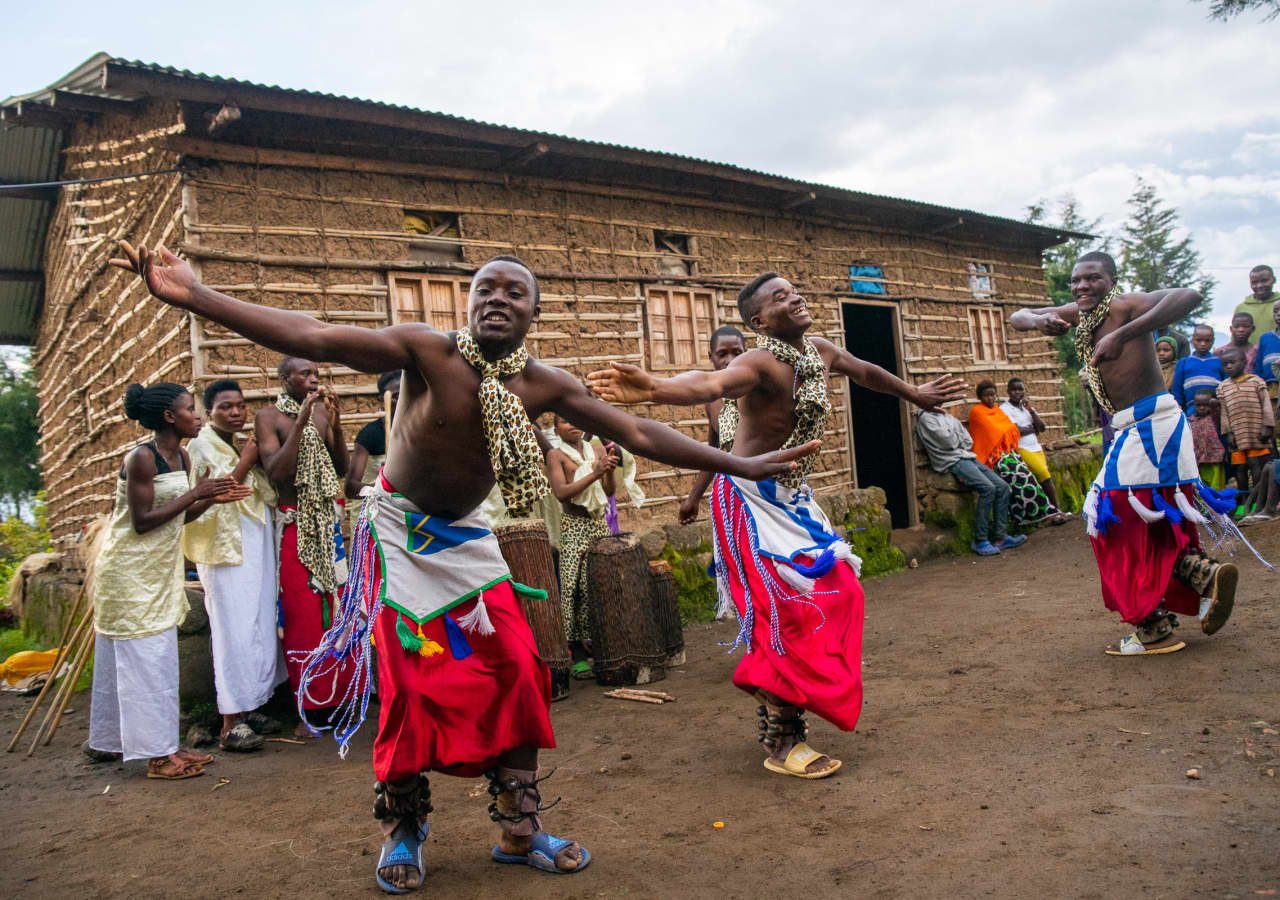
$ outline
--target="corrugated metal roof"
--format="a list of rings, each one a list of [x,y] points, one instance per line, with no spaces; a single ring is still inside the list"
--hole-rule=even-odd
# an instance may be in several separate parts
[[[23,273],[41,273],[45,237],[52,208],[51,200],[6,197],[0,190],[0,298],[0,343],[28,344],[32,339],[41,296],[41,281],[14,280]],[[63,136],[55,129],[22,127],[0,130],[0,183],[29,183],[55,180],[58,173],[58,154]]]
[[[146,97],[146,85],[124,86],[112,83],[112,71],[230,88],[273,92],[293,98],[401,113],[408,117],[423,117],[480,131],[476,139],[514,145],[543,141],[555,142],[557,153],[591,155],[591,151],[627,155],[626,162],[658,168],[691,171],[732,181],[757,180],[752,183],[781,190],[814,191],[832,199],[926,215],[951,217],[1016,230],[1046,247],[1080,235],[967,209],[955,208],[794,179],[749,168],[682,155],[505,126],[429,110],[330,93],[286,88],[121,58],[100,52],[45,89],[0,100],[0,118],[7,118],[25,108],[57,107],[58,92],[128,102]],[[23,127],[0,130],[0,179],[27,182],[56,180],[61,134],[57,129]],[[39,270],[51,201],[7,199],[0,190],[0,256],[21,271]],[[0,342],[33,332],[36,307],[27,292],[17,290],[12,283],[0,282]]]

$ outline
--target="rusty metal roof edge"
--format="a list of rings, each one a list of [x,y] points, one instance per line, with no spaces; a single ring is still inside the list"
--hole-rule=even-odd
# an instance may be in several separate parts
[[[779,190],[820,191],[834,198],[897,208],[923,214],[951,216],[1020,231],[1046,246],[1059,243],[1069,238],[1087,238],[1091,235],[1021,221],[974,210],[879,194],[799,179],[742,166],[685,155],[581,138],[488,122],[431,110],[344,95],[259,83],[97,53],[56,82],[42,90],[0,101],[0,109],[51,96],[58,90],[70,90],[102,96],[122,97],[110,90],[110,68],[229,87],[275,92],[297,98],[340,103],[442,120],[508,135],[519,135],[530,141],[551,139],[566,151],[574,147],[636,154],[637,162],[681,170],[692,166],[713,168],[712,175],[734,180],[750,177],[770,180]]]

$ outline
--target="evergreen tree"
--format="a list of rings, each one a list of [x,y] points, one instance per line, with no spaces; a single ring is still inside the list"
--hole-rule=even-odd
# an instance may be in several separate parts
[[[1280,0],[1209,0],[1209,18],[1227,21],[1236,16],[1251,10],[1258,10],[1264,13],[1262,21],[1270,21],[1280,15]]]
[[[1194,287],[1201,293],[1203,301],[1186,317],[1173,327],[1188,331],[1196,323],[1204,321],[1212,309],[1211,296],[1216,280],[1201,272],[1201,259],[1190,234],[1178,240],[1178,212],[1158,197],[1154,186],[1139,177],[1129,201],[1130,217],[1121,230],[1120,282],[1134,290],[1151,291],[1174,287]]]
[[[0,360],[0,460],[5,461],[0,467],[0,497],[7,501],[9,515],[18,515],[28,508],[42,486],[39,458],[37,411],[37,398],[33,369],[10,365],[7,360]]]

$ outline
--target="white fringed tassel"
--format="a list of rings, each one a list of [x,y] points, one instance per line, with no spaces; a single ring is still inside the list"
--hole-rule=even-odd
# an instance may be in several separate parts
[[[1191,503],[1183,491],[1179,489],[1175,491],[1175,504],[1182,513],[1186,519],[1199,525],[1203,525],[1207,524],[1207,520]]]
[[[459,626],[469,632],[478,633],[483,636],[495,634],[495,629],[488,616],[482,593],[478,598],[471,612],[458,619]]]
[[[1097,537],[1099,533],[1096,526],[1099,491],[1096,485],[1090,487],[1091,488],[1084,502],[1082,512],[1085,520],[1087,533],[1090,537]]]
[[[861,577],[862,559],[853,552],[851,546],[843,540],[839,540],[830,545],[829,549],[833,550],[837,559],[845,561],[851,566],[854,571],[856,576]]]
[[[1147,507],[1137,498],[1132,489],[1128,490],[1128,502],[1131,507],[1146,523],[1150,524],[1165,519],[1165,514],[1161,511],[1156,511]]]
[[[815,580],[802,575],[788,565],[784,564],[778,564],[776,569],[781,578],[802,594],[809,594],[815,589]]]

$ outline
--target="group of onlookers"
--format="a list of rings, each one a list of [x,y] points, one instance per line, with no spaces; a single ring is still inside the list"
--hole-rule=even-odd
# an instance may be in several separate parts
[[[1276,442],[1277,388],[1280,383],[1280,297],[1274,294],[1275,278],[1270,266],[1257,266],[1249,273],[1252,292],[1233,313],[1229,341],[1214,349],[1214,329],[1205,323],[1195,326],[1190,341],[1174,332],[1156,337],[1156,350],[1169,392],[1188,413],[1201,480],[1218,491],[1233,480],[1239,497],[1236,519],[1248,526],[1280,516],[1280,454]],[[1063,522],[1047,461],[1038,437],[1046,425],[1028,402],[1024,382],[1016,377],[1008,382],[1007,399],[997,407],[996,385],[987,379],[977,384],[978,403],[969,409],[966,423],[944,411],[920,412],[915,429],[934,471],[951,475],[978,494],[973,551],[988,556],[1020,545],[1025,537],[1008,535],[1008,525]],[[1276,327],[1258,337],[1255,322],[1263,313]]]
[[[1047,427],[1028,401],[1024,380],[1015,377],[1008,382],[1006,400],[998,405],[997,387],[990,379],[978,382],[976,403],[968,411],[967,424],[945,410],[922,411],[917,414],[915,429],[933,470],[954,476],[958,482],[978,494],[971,549],[981,556],[992,556],[1021,546],[1027,539],[1025,534],[1009,534],[1009,524],[1021,527],[1039,523],[1062,524],[1069,517],[1058,509],[1056,491],[1039,436]]]

